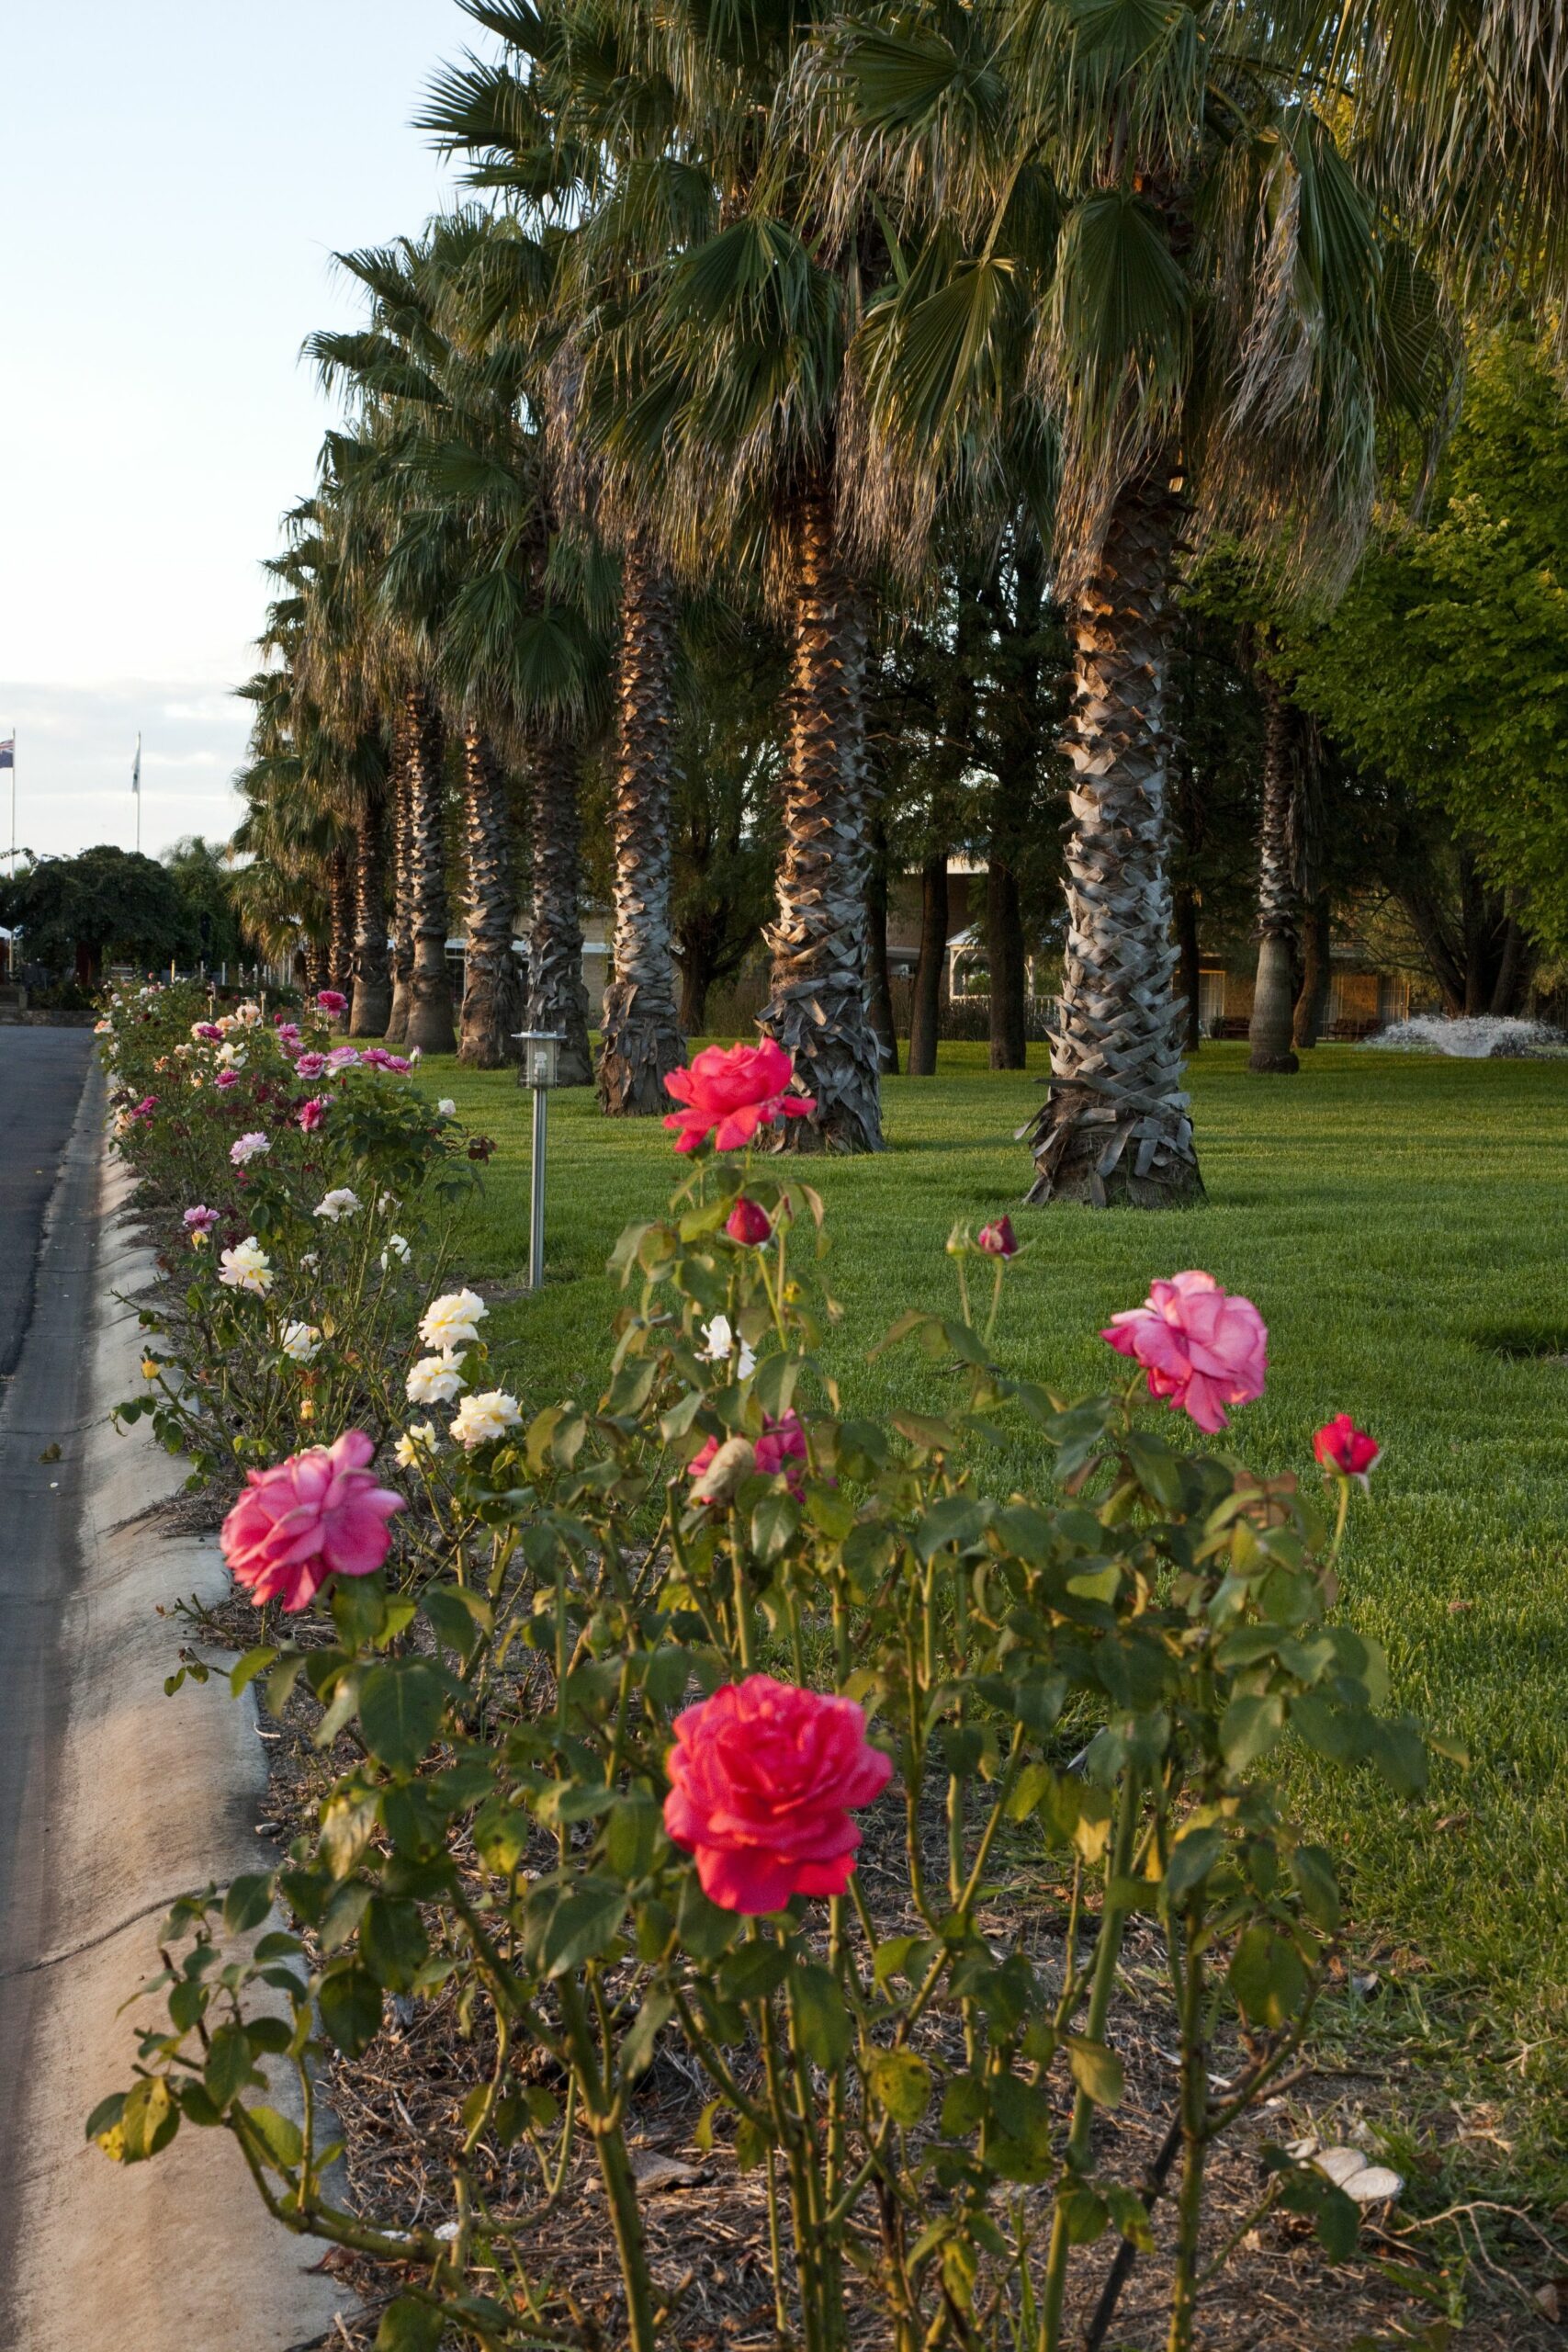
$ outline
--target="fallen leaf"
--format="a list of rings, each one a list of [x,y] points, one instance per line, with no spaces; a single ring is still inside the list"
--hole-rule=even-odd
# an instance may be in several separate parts
[[[641,2151],[634,2149],[630,2153],[631,2170],[637,2186],[645,2191],[690,2186],[699,2182],[705,2177],[701,2169],[657,2151]]]
[[[1564,2308],[1561,2285],[1555,2281],[1550,2281],[1534,2290],[1533,2301],[1550,2323],[1558,2324],[1562,2319]]]
[[[1388,2166],[1370,2163],[1363,2150],[1340,2144],[1322,2151],[1311,2158],[1314,2166],[1356,2203],[1367,2205],[1389,2201],[1402,2193],[1404,2184],[1402,2177]]]
[[[1472,1600],[1452,1600],[1447,1604],[1449,1614],[1455,1615],[1466,1612],[1473,1609],[1475,1604]]]
[[[1468,1827],[1471,1817],[1467,1812],[1461,1812],[1442,1816],[1433,1826],[1435,1831],[1438,1833]]]

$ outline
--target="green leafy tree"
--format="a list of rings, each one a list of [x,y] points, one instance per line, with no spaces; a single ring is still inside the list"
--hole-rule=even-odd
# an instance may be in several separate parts
[[[125,961],[145,967],[162,965],[186,949],[190,932],[189,912],[174,873],[152,857],[102,843],[72,857],[42,857],[0,885],[0,909],[8,926],[23,933],[26,959],[62,971],[71,970],[83,981],[96,979],[107,962]]]
[[[1472,357],[1463,414],[1432,494],[1419,518],[1392,514],[1334,613],[1285,632],[1295,692],[1364,764],[1376,768],[1408,802],[1445,818],[1466,857],[1536,940],[1560,953],[1568,944],[1568,592],[1562,553],[1568,541],[1568,417],[1552,371],[1529,334],[1510,329],[1485,339]]]

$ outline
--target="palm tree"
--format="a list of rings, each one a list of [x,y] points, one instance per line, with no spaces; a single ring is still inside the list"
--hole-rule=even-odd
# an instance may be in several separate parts
[[[1292,1046],[1295,953],[1298,942],[1299,898],[1294,844],[1297,763],[1293,711],[1283,685],[1269,662],[1270,645],[1265,644],[1258,670],[1264,717],[1262,804],[1259,831],[1258,955],[1249,1035],[1249,1067],[1254,1072],[1290,1074],[1300,1069]]]
[[[686,1057],[675,1001],[671,907],[673,702],[676,605],[673,586],[649,541],[639,534],[627,546],[622,565],[621,628],[616,671],[617,717],[612,814],[615,884],[611,978],[604,996],[598,1082],[601,1104],[612,1115],[659,1115],[670,1107],[663,1080]]]
[[[1336,144],[1332,117],[1339,98],[1283,17],[1239,17],[1224,0],[1138,10],[1011,6],[980,16],[922,8],[858,13],[825,47],[823,74],[837,113],[820,169],[844,211],[875,181],[900,249],[897,283],[868,311],[859,358],[884,472],[903,483],[903,528],[915,537],[946,500],[1004,472],[1003,444],[1032,391],[1043,403],[1060,446],[1054,539],[1056,590],[1066,604],[1073,667],[1066,951],[1048,1096],[1035,1122],[1032,1199],[1179,1205],[1202,1193],[1185,1091],[1166,848],[1169,637],[1174,591],[1188,548],[1223,530],[1278,548],[1286,569],[1343,576],[1371,501],[1380,402],[1428,420],[1442,409],[1451,368],[1437,299]]]

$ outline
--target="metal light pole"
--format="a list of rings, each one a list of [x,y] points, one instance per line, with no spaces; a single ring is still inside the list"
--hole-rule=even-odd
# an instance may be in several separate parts
[[[556,1033],[513,1033],[525,1047],[523,1080],[533,1091],[533,1107],[528,1289],[534,1293],[543,1288],[545,1263],[545,1197],[548,1091],[558,1084],[559,1048],[565,1038]]]

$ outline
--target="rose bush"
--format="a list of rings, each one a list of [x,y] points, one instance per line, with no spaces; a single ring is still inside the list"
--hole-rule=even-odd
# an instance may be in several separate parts
[[[626,1289],[607,1386],[592,1406],[469,1391],[479,1317],[458,1292],[429,1304],[409,1385],[420,1407],[395,1450],[419,1497],[417,1566],[360,1572],[378,1538],[358,1519],[335,1577],[323,1532],[332,1482],[288,1461],[254,1483],[243,1551],[268,1576],[326,1577],[308,1640],[259,1639],[231,1681],[309,1710],[321,1748],[352,1733],[352,1750],[283,1864],[176,1904],[133,2077],[89,2119],[88,2132],[124,2162],[152,2156],[181,2129],[228,2130],[279,2222],[386,2267],[385,2346],[591,2345],[604,2336],[548,2259],[549,2218],[582,2149],[599,2172],[622,2285],[613,2339],[649,2352],[677,2320],[682,2288],[655,2282],[630,2151],[648,2075],[667,2046],[707,2088],[700,2142],[762,2179],[778,2335],[814,2352],[873,2336],[902,2352],[1047,2352],[1106,2341],[1130,2263],[1153,2246],[1150,2210],[1170,2195],[1171,2346],[1195,2342],[1205,2176],[1215,2143],[1291,2076],[1339,1948],[1336,1860],[1292,1818],[1279,1769],[1292,1749],[1419,1792],[1428,1742],[1389,1702],[1382,1656],[1336,1617],[1337,1536],[1293,1476],[1258,1477],[1232,1452],[1185,1449],[1137,1421],[1145,1385],[1202,1427],[1262,1386],[1262,1321],[1204,1275],[1156,1285],[1153,1306],[1113,1322],[1137,1368],[1125,1387],[1069,1406],[1007,1371],[970,1316],[910,1312],[886,1343],[921,1349],[949,1406],[878,1422],[846,1413],[815,1354],[832,1308],[817,1283],[822,1204],[807,1185],[700,1155],[669,1216],[630,1229],[614,1260]],[[316,2086],[368,2051],[392,1999],[456,2001],[472,2060],[452,2094],[450,2220],[333,2193]],[[1119,2164],[1098,2126],[1122,2097],[1122,2021],[1157,1963],[1175,2074],[1166,2137],[1152,2168]],[[1267,2143],[1258,2217],[1284,2205],[1348,2253],[1356,2210],[1331,2180]],[[1035,1434],[1040,1491],[993,1491],[985,1451],[1003,1422]],[[714,1102],[777,1072],[713,1062],[683,1098]],[[280,2060],[297,2071],[299,2122],[279,2112],[262,2067]],[[956,1234],[958,1276],[983,1256],[999,1285],[1016,1259]],[[1144,1933],[1140,1975],[1122,1967],[1134,1917]],[[361,1445],[340,1454],[344,1476],[370,1476]]]
[[[401,1074],[350,1046],[325,1052],[331,1030],[320,1006],[268,1022],[259,1002],[243,1001],[209,1019],[207,993],[188,985],[115,991],[101,1025],[116,1111],[160,1088],[155,1112],[118,1133],[118,1145],[142,1177],[141,1205],[165,1238],[165,1256],[178,1272],[141,1318],[149,1336],[146,1393],[120,1408],[126,1422],[150,1413],[162,1441],[192,1459],[194,1478],[220,1478],[247,1464],[270,1464],[318,1436],[359,1425],[379,1443],[402,1419],[409,1334],[446,1257],[452,1208],[475,1182],[461,1128],[439,1116]]]

